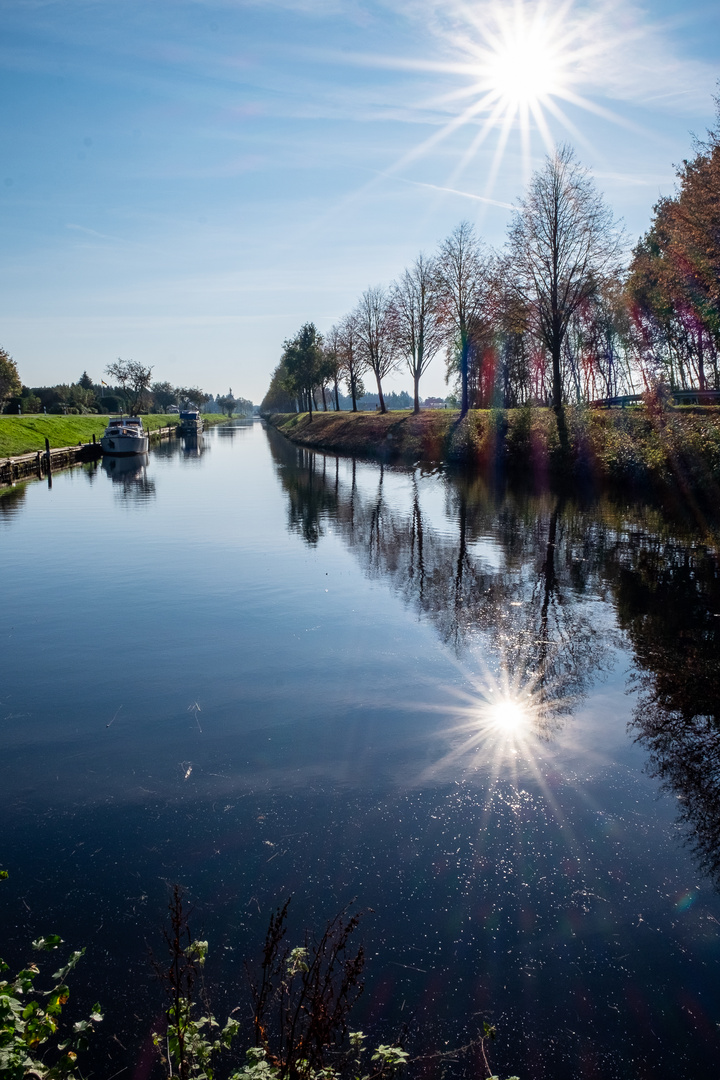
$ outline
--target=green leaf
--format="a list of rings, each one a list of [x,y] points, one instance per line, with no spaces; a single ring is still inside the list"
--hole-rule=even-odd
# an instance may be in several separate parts
[[[58,935],[46,935],[48,936],[40,937],[32,942],[32,947],[37,950],[43,950],[48,951],[53,950],[63,944],[63,939]]]

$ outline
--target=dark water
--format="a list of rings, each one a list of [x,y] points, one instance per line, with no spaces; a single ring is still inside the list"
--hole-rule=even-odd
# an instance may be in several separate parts
[[[531,1080],[716,1076],[720,1053],[720,736],[718,722],[720,583],[713,530],[692,507],[678,517],[647,506],[488,491],[480,481],[430,471],[391,469],[299,451],[256,422],[209,431],[199,447],[165,442],[147,459],[75,470],[0,496],[0,560],[3,602],[0,699],[1,860],[12,876],[0,892],[3,954],[15,964],[25,960],[29,939],[51,931],[88,950],[73,982],[77,1009],[99,998],[108,1016],[96,1041],[95,1075],[143,1078],[154,1074],[149,1035],[163,1002],[147,960],[147,945],[159,950],[169,882],[181,881],[194,901],[193,929],[210,940],[209,982],[217,986],[217,1011],[249,1003],[241,962],[257,949],[273,905],[293,893],[291,931],[298,937],[357,896],[369,960],[358,1025],[387,1041],[405,1024],[412,1054],[451,1049],[473,1038],[483,1017],[498,1023],[492,1067]],[[427,1057],[424,1075],[482,1075],[472,1055],[451,1064]]]

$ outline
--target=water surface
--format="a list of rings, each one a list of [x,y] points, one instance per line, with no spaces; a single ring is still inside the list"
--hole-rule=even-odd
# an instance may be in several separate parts
[[[89,950],[74,980],[79,1003],[101,999],[108,1015],[95,1060],[97,1075],[152,1076],[149,1035],[162,1003],[145,951],[159,948],[168,883],[184,883],[194,901],[193,929],[211,941],[210,981],[220,986],[218,1009],[248,1006],[241,961],[258,947],[271,908],[292,892],[293,933],[322,922],[354,897],[368,913],[362,929],[370,960],[357,1023],[387,1041],[404,1027],[414,1055],[464,1045],[487,1017],[499,1025],[492,1065],[534,1079],[712,1076],[720,1051],[719,752],[717,689],[720,589],[713,531],[689,509],[677,518],[650,506],[486,489],[480,480],[429,469],[395,469],[302,451],[256,422],[212,429],[197,443],[165,442],[143,459],[106,460],[0,496],[0,555],[4,600],[0,705],[2,863],[12,874],[2,893],[3,952],[20,962],[30,938],[52,931]],[[423,1072],[480,1075],[472,1055],[447,1065],[428,1057]]]

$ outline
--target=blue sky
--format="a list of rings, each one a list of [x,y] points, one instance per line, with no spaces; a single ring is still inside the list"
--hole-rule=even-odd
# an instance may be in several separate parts
[[[0,64],[3,151],[0,166],[0,343],[13,355],[26,385],[76,380],[85,368],[96,380],[117,356],[153,365],[155,377],[261,400],[285,339],[310,319],[324,331],[351,308],[366,286],[392,281],[421,249],[430,253],[461,219],[470,219],[490,245],[502,245],[512,206],[553,142],[570,141],[633,241],[648,227],[654,201],[674,188],[674,165],[692,152],[691,131],[701,135],[713,123],[720,64],[720,5],[663,0],[654,3],[576,2],[365,0],[152,0],[3,0]],[[441,359],[426,376],[425,393],[446,393]],[[410,388],[409,377],[398,375],[392,385]]]

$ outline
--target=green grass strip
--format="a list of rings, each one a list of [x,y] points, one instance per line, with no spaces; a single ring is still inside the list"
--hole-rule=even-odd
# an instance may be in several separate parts
[[[64,416],[30,414],[22,416],[0,415],[0,458],[13,457],[45,449],[45,438],[49,439],[51,449],[91,442],[94,434],[98,441],[106,429],[108,417],[100,415]],[[176,426],[178,422],[178,414],[160,415],[153,414],[142,417],[145,428],[150,431],[165,427]],[[204,418],[206,425],[221,422],[226,418],[213,414],[205,414]]]

